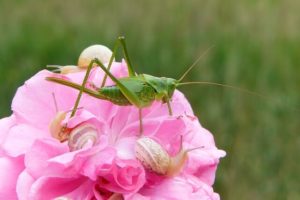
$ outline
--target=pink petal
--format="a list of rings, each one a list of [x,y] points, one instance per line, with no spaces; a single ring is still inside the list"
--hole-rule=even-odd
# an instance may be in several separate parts
[[[88,157],[81,169],[81,174],[82,174],[88,177],[92,180],[96,180],[97,179],[99,174],[99,170],[107,169],[108,166],[112,166],[112,165],[114,161],[116,152],[114,148],[106,148],[102,150],[98,152],[98,153]]]
[[[46,81],[45,78],[50,76],[54,73],[44,70],[37,74],[27,81],[26,81],[24,85],[18,89],[13,101],[12,105],[12,109],[17,117],[19,122],[27,123],[31,124],[40,129],[45,130],[45,136],[48,132],[48,126],[53,117],[55,116],[56,112],[55,104],[52,95],[55,94],[56,99],[59,110],[69,110],[73,106],[76,95],[75,91],[61,85]]]
[[[111,166],[106,169],[100,169],[99,172],[99,185],[103,188],[113,192],[127,194],[125,193],[130,193],[138,190],[144,185],[145,181],[145,174],[144,169],[138,161],[134,160],[126,160],[116,159],[114,165]]]
[[[120,138],[115,145],[114,145],[117,150],[117,152],[118,158],[123,159],[134,159],[136,158],[135,154],[135,150],[134,150],[136,142],[136,137],[122,137],[124,138]]]
[[[14,115],[10,115],[12,116],[6,118],[0,119],[0,157],[3,153],[4,155],[4,152],[2,152],[2,145],[6,138],[8,134],[11,127],[15,125],[16,121]]]
[[[48,138],[50,139],[37,140],[35,141],[30,150],[26,153],[25,158],[25,163],[27,171],[30,175],[36,178],[37,178],[44,175],[49,175],[58,173],[59,169],[58,169],[54,167],[50,167],[49,164],[48,160],[49,160],[54,157],[58,156],[67,152],[69,152],[69,149],[67,145],[63,144],[58,141],[54,139]]]
[[[19,176],[17,182],[16,189],[18,197],[19,200],[30,200],[29,197],[30,189],[35,180],[25,169]]]
[[[95,115],[85,109],[81,109],[77,111],[75,116],[71,118],[68,118],[71,116],[67,116],[65,120],[61,123],[66,124],[67,124],[68,128],[73,128],[83,123],[89,123],[93,125],[98,128],[98,129],[101,134],[104,124],[104,122],[99,120]]]
[[[185,172],[196,175],[198,177],[207,184],[211,185],[214,183],[216,168],[220,158],[225,156],[226,154],[225,152],[216,148],[213,137],[211,133],[205,129],[201,127],[197,120],[187,120],[187,124],[189,131],[184,137],[185,141],[185,148],[187,149],[199,147],[204,147],[197,150],[192,151],[188,153],[189,158],[185,168]]]
[[[66,197],[82,199],[86,199],[86,198],[91,196],[93,183],[86,178],[84,177],[61,178],[59,177],[46,177],[46,176],[38,179],[33,183],[30,192],[29,196],[31,200],[50,199],[52,199],[58,197]]]
[[[0,187],[0,199],[9,199],[14,200],[12,199],[17,199],[16,189],[16,185],[19,174],[21,173],[24,168],[23,159],[22,157],[14,158],[5,157],[1,157],[0,160]]]
[[[44,137],[44,135],[42,131],[34,127],[27,124],[19,124],[14,126],[10,129],[5,141],[3,144],[3,149],[7,154],[11,156],[16,157],[23,154],[27,152],[36,139],[38,139]]]
[[[192,176],[188,176],[184,177],[176,177],[163,180],[162,182],[156,185],[147,186],[143,188],[138,192],[145,197],[151,197],[151,200],[159,200],[166,199],[179,200],[183,199],[196,200],[219,200],[219,195],[213,192],[213,189],[209,186]]]
[[[175,91],[171,101],[171,106],[173,114],[173,116],[180,116],[184,114],[194,115],[191,107],[189,103],[185,97],[180,91],[176,90]],[[163,102],[155,102],[151,107],[143,109],[146,117],[152,117],[165,116],[169,116],[169,113],[168,108],[166,103],[164,104],[161,103]]]

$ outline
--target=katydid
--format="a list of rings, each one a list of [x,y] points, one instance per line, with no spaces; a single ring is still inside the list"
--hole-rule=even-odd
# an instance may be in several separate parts
[[[167,104],[169,115],[172,115],[171,99],[176,88],[181,85],[196,84],[204,84],[227,87],[240,90],[252,94],[258,94],[232,86],[217,83],[207,82],[190,82],[180,83],[188,73],[199,61],[209,49],[192,64],[179,80],[165,77],[157,77],[146,74],[137,74],[132,67],[127,50],[124,37],[119,37],[115,45],[112,55],[106,68],[102,62],[96,58],[91,61],[87,69],[82,85],[77,84],[69,81],[54,77],[46,77],[47,80],[71,87],[80,90],[72,112],[71,117],[74,116],[77,110],[82,93],[85,93],[96,98],[109,101],[120,106],[125,106],[134,105],[139,109],[140,135],[143,131],[142,120],[142,109],[151,105],[156,100]],[[127,65],[129,74],[128,77],[120,78],[119,79],[109,72],[118,48],[119,44],[121,44]],[[91,70],[94,64],[98,65],[105,73],[105,75],[100,88],[90,89],[85,87]],[[104,86],[108,75],[116,85],[112,86]]]

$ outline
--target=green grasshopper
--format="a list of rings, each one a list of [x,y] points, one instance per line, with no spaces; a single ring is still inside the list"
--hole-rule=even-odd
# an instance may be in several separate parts
[[[172,115],[171,99],[176,88],[181,85],[196,84],[206,84],[227,87],[240,90],[249,93],[254,94],[252,92],[231,86],[217,83],[207,82],[190,82],[180,83],[188,73],[198,62],[201,58],[209,49],[196,60],[181,77],[179,80],[165,77],[157,77],[146,74],[137,74],[132,67],[127,50],[124,37],[119,37],[116,42],[114,49],[107,68],[104,65],[101,61],[95,58],[89,63],[82,85],[76,84],[69,81],[54,77],[47,77],[46,80],[54,82],[80,90],[72,112],[71,117],[74,116],[78,108],[79,102],[83,92],[88,94],[96,98],[109,101],[120,106],[127,106],[132,105],[136,106],[139,110],[140,133],[143,133],[142,118],[142,109],[151,105],[156,100],[167,104],[169,115]],[[114,75],[110,73],[110,69],[118,48],[119,44],[121,44],[127,65],[129,75],[126,77],[117,79]],[[105,73],[102,83],[100,88],[93,90],[85,87],[91,70],[94,64],[98,65]],[[104,86],[108,75],[116,85],[112,86]]]

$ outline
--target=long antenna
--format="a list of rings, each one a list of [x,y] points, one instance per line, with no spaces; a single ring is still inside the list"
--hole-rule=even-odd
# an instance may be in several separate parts
[[[218,86],[232,89],[242,92],[252,95],[253,95],[263,98],[267,98],[267,97],[259,93],[255,92],[245,89],[238,87],[237,87],[230,85],[218,83],[213,82],[201,81],[199,82],[190,82],[178,83],[178,86],[187,85],[197,84],[206,85]]]
[[[184,78],[197,64],[210,50],[215,46],[214,45],[210,46],[207,50],[206,48],[205,52],[200,55],[197,59],[186,71],[180,78],[178,81],[181,82]]]
[[[178,83],[177,86],[197,84],[203,85],[207,85],[223,87],[236,90],[240,92],[246,93],[250,95],[254,95],[258,97],[262,98],[266,100],[270,100],[270,99],[274,100],[271,97],[255,92],[245,89],[238,87],[237,87],[230,85],[218,83],[213,82],[201,81],[199,82],[190,82]],[[294,108],[288,107],[287,109],[291,110],[289,111],[300,112],[300,109],[296,108]]]

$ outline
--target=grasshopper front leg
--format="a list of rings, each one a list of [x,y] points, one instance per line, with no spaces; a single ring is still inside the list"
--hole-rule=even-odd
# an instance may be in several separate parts
[[[170,100],[170,99],[167,95],[166,100],[166,101],[168,109],[169,115],[172,116],[173,114],[171,105]]]
[[[77,97],[74,107],[72,111],[71,116],[72,118],[75,115],[78,108],[79,104],[82,94],[84,91],[85,86],[87,82],[89,75],[94,63],[95,63],[95,60],[92,60],[89,64],[83,81],[82,86],[80,89],[80,91]]]

